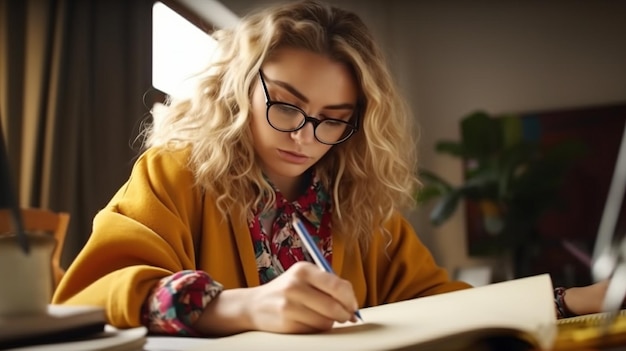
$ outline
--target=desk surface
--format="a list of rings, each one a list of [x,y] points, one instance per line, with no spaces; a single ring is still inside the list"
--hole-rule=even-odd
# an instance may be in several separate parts
[[[44,351],[59,350],[59,346],[63,344],[63,350],[68,351],[108,350],[125,351],[186,351],[209,350],[213,349],[217,341],[209,338],[176,337],[160,336],[152,336],[144,337],[145,333],[142,327],[123,331],[119,335],[126,339],[124,343],[110,343],[107,345],[103,345],[102,340],[87,340],[79,342],[60,344],[53,344],[33,346],[25,348],[6,350],[7,351]],[[610,351],[626,351],[626,343],[620,346],[597,349],[583,348],[574,349],[580,351],[584,350],[587,351],[597,350]],[[273,345],[261,345],[255,350],[271,349]],[[490,347],[482,347],[477,350],[469,350],[472,351],[489,351]],[[507,351],[518,351],[512,349],[507,346]],[[525,350],[523,347],[518,350]],[[501,348],[495,348],[500,351]]]
[[[212,339],[194,338],[168,337],[154,336],[147,337],[147,342],[143,350],[146,351],[181,351],[211,349]],[[573,350],[580,351],[594,351],[598,350],[607,351],[626,351],[626,343],[624,345],[606,348],[596,349],[582,348]],[[479,350],[467,350],[470,351],[486,351],[486,349],[482,348]],[[264,350],[263,345],[256,349],[259,350]],[[267,345],[267,349],[271,349],[271,345]],[[508,348],[507,351],[515,351]]]

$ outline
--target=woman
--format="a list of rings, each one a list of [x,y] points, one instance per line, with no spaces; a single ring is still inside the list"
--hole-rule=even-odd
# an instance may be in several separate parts
[[[92,236],[67,272],[54,297],[54,303],[102,305],[111,324],[118,327],[145,325],[153,332],[180,335],[227,335],[252,329],[288,333],[321,331],[331,328],[334,322],[354,321],[356,310],[364,307],[467,288],[466,283],[450,281],[398,211],[414,203],[416,160],[409,113],[391,78],[382,55],[362,21],[351,13],[313,1],[280,5],[243,18],[237,29],[216,33],[220,54],[203,75],[196,93],[191,99],[172,102],[163,115],[155,115],[153,126],[146,131],[146,152],[137,160],[130,177],[106,207],[95,217]],[[311,231],[337,275],[325,273],[311,263],[288,219],[295,213]],[[587,298],[603,288],[598,285],[567,292],[567,304],[572,312],[583,313],[598,310]]]

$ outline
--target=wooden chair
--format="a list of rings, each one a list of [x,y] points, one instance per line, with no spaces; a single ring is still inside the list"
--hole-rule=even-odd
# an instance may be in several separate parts
[[[54,282],[55,289],[65,272],[60,263],[61,256],[70,218],[70,214],[63,212],[54,212],[49,210],[34,208],[23,208],[21,211],[25,231],[40,231],[53,235],[57,242],[53,253],[51,262]],[[4,209],[0,211],[0,234],[8,232],[12,229],[11,222],[11,212]]]

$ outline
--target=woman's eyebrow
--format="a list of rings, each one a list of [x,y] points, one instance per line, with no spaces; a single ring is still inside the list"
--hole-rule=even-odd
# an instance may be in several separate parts
[[[266,77],[265,78],[266,80],[273,84],[275,84],[283,88],[288,91],[302,101],[306,103],[309,103],[309,99],[303,94],[296,89],[296,88],[289,84],[285,82],[277,80],[273,80]]]
[[[305,103],[309,103],[309,99],[305,95],[300,92],[293,86],[287,83],[282,81],[269,79],[265,75],[265,79],[271,83],[279,86],[290,92],[293,95]],[[330,105],[324,106],[324,109],[335,109],[339,110],[348,109],[353,109],[355,108],[354,104],[344,103],[345,104]]]

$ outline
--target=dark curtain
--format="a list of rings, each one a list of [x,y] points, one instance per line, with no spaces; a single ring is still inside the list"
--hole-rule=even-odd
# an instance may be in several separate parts
[[[24,207],[40,207],[71,213],[70,226],[62,261],[65,267],[71,262],[90,235],[92,219],[127,178],[139,147],[135,140],[141,122],[148,118],[151,102],[145,101],[144,94],[151,90],[152,0],[0,0],[0,114],[14,176],[17,180],[20,205]]]

